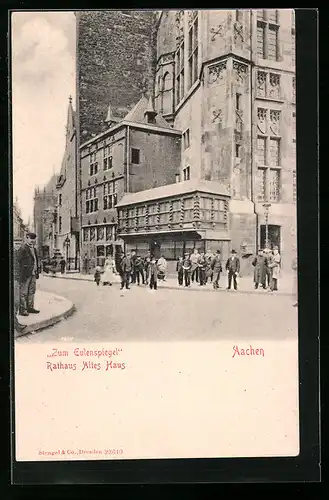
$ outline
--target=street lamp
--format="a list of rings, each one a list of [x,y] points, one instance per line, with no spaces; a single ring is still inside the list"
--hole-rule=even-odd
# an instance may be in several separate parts
[[[265,246],[267,249],[269,244],[268,237],[268,224],[269,210],[271,206],[271,204],[269,203],[264,203],[263,206],[265,210],[264,217],[265,215]]]
[[[66,248],[66,260],[68,268],[69,271],[70,269],[70,263],[68,257],[69,250],[70,244],[70,238],[67,236],[65,240],[64,239],[64,243]]]

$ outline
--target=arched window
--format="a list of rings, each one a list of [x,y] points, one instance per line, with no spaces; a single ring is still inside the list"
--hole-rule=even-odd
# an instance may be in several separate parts
[[[157,109],[161,114],[162,110],[162,79],[160,75],[159,75],[157,79],[156,88],[156,96],[155,94],[156,100],[156,105]]]
[[[162,101],[162,110],[163,114],[167,114],[172,112],[172,82],[171,75],[167,72],[166,72],[163,78],[163,83],[162,90],[163,88]]]

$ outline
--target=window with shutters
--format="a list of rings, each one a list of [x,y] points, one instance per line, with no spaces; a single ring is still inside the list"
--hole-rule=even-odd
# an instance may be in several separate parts
[[[258,137],[257,140],[257,162],[261,165],[265,165],[266,163],[266,138],[264,137]]]
[[[103,150],[103,170],[108,170],[112,168],[113,167],[112,160],[111,152],[109,147],[107,145]]]
[[[176,17],[176,41],[175,64],[175,106],[177,107],[185,96],[185,91],[188,91],[199,78],[199,33],[200,29],[199,14],[198,10],[187,10],[177,12]]]
[[[257,197],[258,201],[265,201],[266,199],[266,169],[264,168],[259,167],[257,171]]]
[[[198,11],[193,11],[190,17],[190,25],[188,29],[188,56],[189,86],[190,88],[198,78]]]
[[[94,152],[90,154],[89,159],[90,163],[89,168],[89,175],[92,176],[97,174],[98,172],[98,164],[96,152]]]
[[[85,209],[87,214],[92,213],[98,211],[98,202],[97,191],[96,187],[94,187],[86,189],[86,198]]]
[[[115,208],[117,202],[116,181],[109,181],[104,184],[103,189],[103,209],[106,210],[110,209]]]
[[[279,14],[277,10],[273,9],[266,9],[264,10],[257,10],[257,39],[256,41],[257,55],[262,58],[276,61],[279,60]]]
[[[280,198],[280,175],[281,173],[279,169],[271,169],[271,168],[268,170],[269,174],[269,201],[272,202],[278,202]]]

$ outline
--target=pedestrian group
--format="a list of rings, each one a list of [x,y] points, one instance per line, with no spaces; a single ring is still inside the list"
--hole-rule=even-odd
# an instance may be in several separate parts
[[[122,255],[116,264],[112,257],[106,259],[103,275],[100,266],[96,267],[94,277],[96,284],[112,285],[115,275],[119,274],[121,278],[121,289],[129,289],[131,284],[144,285],[148,286],[152,289],[157,290],[159,280],[166,281],[167,275],[167,261],[162,254],[158,260],[148,251],[146,257],[143,258],[133,250]],[[189,288],[194,282],[200,286],[204,286],[211,282],[214,290],[219,289],[220,278],[223,270],[221,251],[217,250],[214,255],[210,250],[206,253],[200,252],[196,248],[191,252],[187,252],[178,258],[176,265],[177,278],[179,287],[184,286]],[[277,291],[281,268],[281,258],[278,248],[274,247],[273,251],[269,249],[260,250],[252,262],[254,269],[254,286],[257,290],[259,286],[270,291]],[[238,279],[240,275],[240,261],[234,248],[225,263],[225,270],[227,274],[227,290],[238,290]]]

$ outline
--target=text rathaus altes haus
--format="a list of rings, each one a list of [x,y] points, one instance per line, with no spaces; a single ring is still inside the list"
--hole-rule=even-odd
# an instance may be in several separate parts
[[[156,180],[156,185],[126,186],[116,201],[118,220],[116,227],[116,238],[124,243],[126,249],[134,248],[142,255],[149,249],[162,254],[168,259],[175,259],[184,251],[196,247],[204,250],[221,248],[224,258],[232,247],[242,256],[242,266],[249,269],[250,257],[260,247],[278,245],[283,257],[283,266],[289,261],[296,241],[295,81],[295,31],[293,10],[228,10],[163,11],[156,16],[156,64],[154,82],[154,115],[167,122],[177,137],[166,144],[165,157],[157,158],[159,150],[148,146],[148,136],[146,132],[143,148],[138,153],[130,151],[129,158],[137,154],[145,161],[148,154]],[[151,115],[145,114],[145,124]],[[163,183],[164,171],[168,173]],[[135,176],[139,170],[135,164]]]

